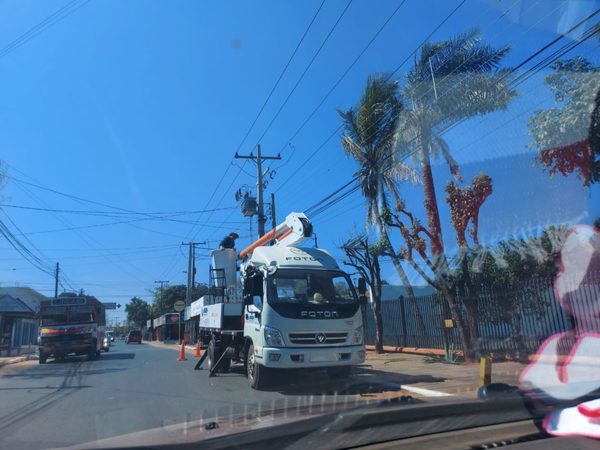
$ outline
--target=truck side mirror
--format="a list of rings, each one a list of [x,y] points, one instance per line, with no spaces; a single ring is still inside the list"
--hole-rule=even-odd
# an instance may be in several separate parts
[[[367,289],[366,282],[365,278],[362,278],[362,277],[358,279],[358,290],[359,296],[366,296]]]

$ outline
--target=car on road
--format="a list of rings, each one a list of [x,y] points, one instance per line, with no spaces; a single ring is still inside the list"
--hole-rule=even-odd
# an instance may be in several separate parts
[[[113,332],[111,331],[107,332],[106,331],[106,336],[109,337],[109,338],[111,342],[115,342],[115,336]]]
[[[129,344],[133,342],[138,342],[136,343],[141,344],[142,340],[142,334],[140,330],[131,330],[127,335],[125,339],[126,344]]]
[[[110,348],[111,344],[111,341],[109,336],[107,335],[105,335],[103,339],[102,349],[104,352],[108,352]]]

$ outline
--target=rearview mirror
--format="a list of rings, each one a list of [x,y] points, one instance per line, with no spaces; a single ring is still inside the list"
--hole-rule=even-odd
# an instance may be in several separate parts
[[[358,292],[359,296],[366,296],[367,289],[366,282],[365,278],[362,278],[362,277],[358,279]]]
[[[367,286],[365,278],[360,277],[358,280],[358,291],[359,301],[361,305],[365,305],[369,302],[368,301],[366,294],[367,290]]]

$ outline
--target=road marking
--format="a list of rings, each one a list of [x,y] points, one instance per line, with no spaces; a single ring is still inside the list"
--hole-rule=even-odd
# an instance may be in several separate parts
[[[407,391],[422,395],[428,397],[436,397],[453,396],[453,394],[422,388],[403,385],[401,385],[401,388]]]

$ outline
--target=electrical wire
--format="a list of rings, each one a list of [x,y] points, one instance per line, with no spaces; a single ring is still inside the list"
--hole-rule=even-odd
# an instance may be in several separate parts
[[[15,39],[1,49],[0,50],[0,58],[4,57],[21,46],[25,44],[54,25],[58,23],[87,4],[91,0],[84,0],[80,3],[79,0],[73,0],[68,3]]]
[[[295,56],[320,12],[325,3],[325,0],[323,0],[315,12],[312,18],[283,69],[262,105],[254,119],[237,148],[236,153],[240,151],[244,143],[248,137],[272,96],[275,91]]]
[[[339,24],[349,8],[353,0],[349,0],[326,36],[302,73],[269,123],[257,141],[257,142],[261,142],[264,137],[267,133],[299,85],[310,68]]]

